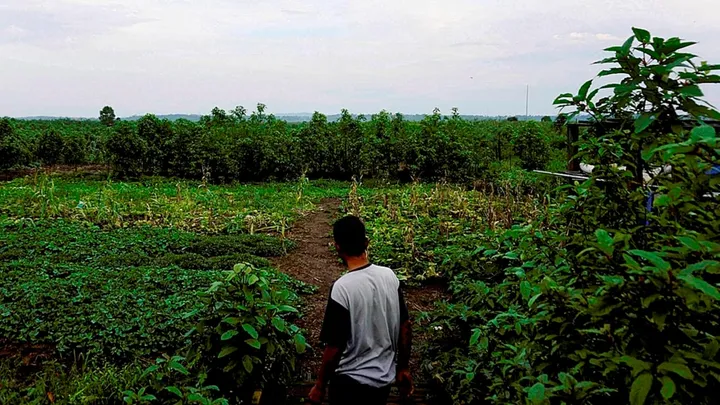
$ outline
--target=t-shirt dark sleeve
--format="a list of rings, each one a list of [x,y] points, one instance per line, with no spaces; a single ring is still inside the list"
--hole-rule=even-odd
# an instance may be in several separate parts
[[[332,299],[332,288],[329,296],[323,324],[320,336],[320,341],[330,346],[336,347],[344,350],[351,336],[351,319],[349,310],[336,301]]]
[[[400,307],[400,320],[401,324],[409,320],[410,319],[409,314],[408,308],[405,301],[403,293],[401,288],[398,288],[398,295]]]

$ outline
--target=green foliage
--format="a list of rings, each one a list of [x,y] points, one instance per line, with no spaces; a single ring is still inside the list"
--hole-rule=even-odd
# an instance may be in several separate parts
[[[4,118],[0,120],[0,169],[7,169],[15,166],[27,164],[29,161],[30,153],[28,145],[26,141],[16,133],[12,121]]]
[[[67,366],[59,362],[53,361],[45,362],[41,367],[31,368],[20,359],[0,359],[0,404],[17,404],[42,405],[53,403],[60,405],[83,404],[123,404],[121,391],[136,389],[144,386],[149,382],[149,378],[143,374],[143,366],[139,361],[120,366],[100,364],[90,360],[79,365]]]
[[[226,403],[216,387],[232,397],[245,398],[250,390],[266,381],[277,382],[288,378],[298,353],[305,350],[305,340],[291,321],[297,316],[298,292],[312,292],[310,287],[270,268],[267,260],[253,255],[284,254],[291,244],[263,235],[205,236],[177,230],[145,226],[105,230],[79,221],[7,219],[0,221],[0,233],[5,236],[0,242],[0,293],[5,298],[0,304],[0,335],[8,341],[31,347],[47,347],[48,354],[66,363],[82,352],[82,362],[74,362],[71,370],[46,368],[31,378],[13,374],[0,377],[0,399],[28,403],[45,403],[49,391],[59,403],[120,403]],[[253,349],[245,352],[256,368],[255,373],[245,372],[247,361],[233,374],[248,381],[245,389],[238,389],[236,380],[229,380],[227,372],[218,372],[229,365],[218,357],[225,345],[235,342],[226,334],[215,336],[209,327],[223,328],[231,318],[241,318],[254,335]],[[135,365],[142,359],[167,354],[140,376]],[[253,263],[260,267],[245,266],[255,277],[236,276],[230,269],[242,262]],[[110,373],[106,382],[96,380],[79,367]],[[168,356],[173,353],[188,353],[188,360]],[[194,333],[187,333],[200,324],[207,326]],[[86,365],[88,359],[99,362]]]
[[[56,176],[39,175],[33,178],[17,179],[0,187],[0,214],[18,218],[45,219],[59,218],[77,221],[86,221],[103,227],[122,228],[133,226],[148,226],[171,227],[203,233],[223,234],[255,233],[262,232],[283,235],[290,229],[294,221],[315,207],[314,203],[325,197],[339,197],[347,193],[347,185],[331,182],[308,183],[299,191],[297,183],[270,183],[258,185],[210,186],[189,182],[174,182],[152,179],[141,182],[116,182],[67,179]]]
[[[260,104],[249,116],[245,108],[239,107],[229,114],[218,108],[198,123],[182,120],[171,122],[149,114],[136,121],[118,123],[107,118],[107,126],[97,121],[14,121],[18,136],[11,146],[21,148],[23,141],[34,153],[26,153],[23,161],[16,164],[56,162],[74,164],[99,163],[111,165],[117,177],[138,177],[144,175],[156,175],[197,180],[213,183],[240,181],[262,181],[329,178],[343,180],[365,177],[406,181],[419,180],[444,180],[469,183],[480,177],[494,181],[487,169],[496,160],[508,160],[516,168],[524,158],[517,155],[513,143],[517,133],[535,132],[531,136],[546,146],[553,145],[549,123],[482,121],[472,121],[462,118],[456,108],[450,116],[443,116],[438,109],[420,121],[408,121],[400,114],[391,115],[384,111],[371,117],[355,116],[344,109],[337,120],[331,121],[323,114],[315,113],[309,122],[291,124],[265,113],[265,105]],[[49,135],[62,137],[65,146],[62,150],[63,162],[51,150],[59,148]]]
[[[287,254],[287,250],[295,245],[293,242],[261,234],[255,234],[251,235],[243,234],[245,235],[217,236],[203,238],[198,241],[182,247],[182,250],[206,256],[220,256],[232,253],[247,253],[263,257],[275,257]]]
[[[194,370],[199,368],[194,362],[188,362],[186,358],[181,356],[170,356],[166,355],[157,359],[154,364],[146,368],[142,375],[149,381],[149,386],[143,386],[137,390],[129,389],[121,391],[125,404],[163,403],[215,405],[228,405],[229,401],[221,396],[219,386],[207,384],[208,374],[206,370]]]
[[[146,157],[149,151],[147,141],[137,134],[129,123],[122,122],[116,126],[113,132],[108,138],[106,142],[106,147],[110,162],[120,176],[125,176],[136,177],[145,172]]]
[[[109,127],[114,125],[116,121],[116,117],[113,108],[109,106],[104,106],[100,112],[99,121],[104,125]]]
[[[522,168],[527,170],[544,169],[550,158],[550,154],[547,136],[543,136],[540,126],[533,122],[529,122],[516,136],[514,143],[515,154],[518,156]]]
[[[205,344],[197,349],[197,356],[216,370],[221,370],[232,386],[261,386],[268,383],[275,384],[279,381],[288,382],[294,373],[297,355],[307,350],[305,340],[298,327],[290,323],[299,311],[295,307],[299,302],[297,294],[287,287],[291,280],[286,275],[266,269],[259,269],[246,264],[239,264],[222,280],[214,283],[201,297],[206,307],[213,309],[196,328],[197,333],[205,337]]]
[[[65,142],[62,136],[57,132],[52,130],[42,134],[38,141],[38,146],[37,155],[44,164],[55,164],[63,161],[63,154],[65,147]]]
[[[707,173],[720,155],[714,129],[703,125],[702,120],[719,114],[702,103],[699,84],[720,82],[712,66],[694,62],[694,55],[677,52],[693,43],[652,37],[647,31],[638,29],[624,45],[607,49],[615,55],[601,62],[615,65],[599,75],[622,74],[621,82],[604,87],[612,92],[605,97],[587,81],[576,94],[560,95],[557,104],[575,108],[570,117],[581,111],[593,116],[599,127],[579,142],[584,158],[599,163],[588,181],[558,188],[549,198],[548,209],[525,225],[477,236],[477,253],[451,282],[452,302],[440,304],[429,317],[429,327],[437,331],[426,355],[425,368],[444,388],[455,403],[631,403],[713,403],[720,384],[720,312],[717,274],[720,270],[720,209],[709,193],[718,192],[719,183]],[[657,187],[652,212],[644,208],[651,184]],[[671,174],[654,169],[671,164]],[[611,120],[617,127],[606,128]]]
[[[361,188],[352,191],[344,208],[347,213],[358,215],[365,221],[371,243],[370,252],[375,263],[392,267],[400,277],[418,281],[441,277],[449,277],[466,270],[468,266],[477,266],[474,262],[478,254],[476,240],[492,230],[511,227],[514,223],[536,217],[538,212],[534,195],[518,196],[510,190],[499,190],[495,193],[489,192],[469,191],[456,186],[415,184],[411,187],[393,188],[376,190]]]

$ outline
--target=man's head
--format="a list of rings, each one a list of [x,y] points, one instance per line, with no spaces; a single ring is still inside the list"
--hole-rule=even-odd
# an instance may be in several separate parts
[[[353,258],[362,257],[366,252],[368,244],[368,240],[366,236],[366,230],[364,224],[358,217],[352,216],[347,216],[335,222],[333,231],[335,246],[339,256],[345,261],[349,258]]]

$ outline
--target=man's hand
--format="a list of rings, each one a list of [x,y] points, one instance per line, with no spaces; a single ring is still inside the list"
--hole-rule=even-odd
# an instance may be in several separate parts
[[[401,398],[409,398],[413,394],[415,389],[413,380],[409,370],[405,369],[406,370],[399,370],[397,373],[396,380],[400,393]]]
[[[323,401],[325,396],[325,388],[320,386],[316,383],[311,390],[309,394],[309,398],[310,403],[315,404],[322,404]]]

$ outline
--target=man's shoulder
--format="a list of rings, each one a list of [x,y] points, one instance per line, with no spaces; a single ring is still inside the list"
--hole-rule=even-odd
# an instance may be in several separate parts
[[[377,279],[379,278],[387,280],[394,280],[399,281],[394,271],[387,267],[375,265],[372,265],[365,269],[351,272],[350,272],[342,276],[334,282],[334,286],[342,289],[350,287],[357,284],[357,282],[366,279]]]

